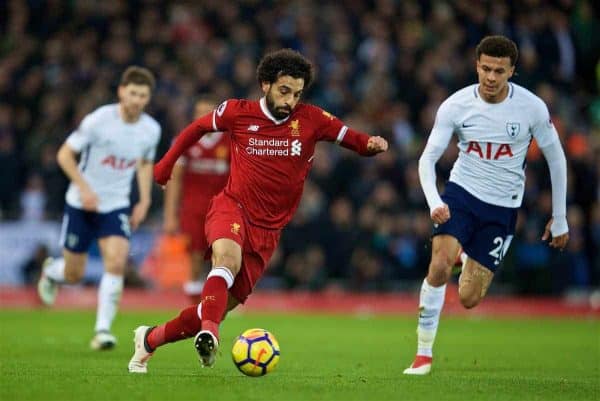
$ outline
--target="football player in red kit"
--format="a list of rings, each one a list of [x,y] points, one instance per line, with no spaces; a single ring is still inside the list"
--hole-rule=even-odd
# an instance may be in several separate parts
[[[203,258],[208,246],[204,229],[206,216],[211,198],[223,190],[229,175],[230,143],[230,136],[222,132],[212,132],[205,135],[180,157],[173,169],[171,178],[165,188],[163,231],[167,234],[174,234],[180,230],[187,237],[188,249],[191,261],[190,279],[184,285],[184,291],[195,305],[199,303],[204,279],[210,268]],[[193,117],[198,118],[212,111],[217,105],[216,101],[208,97],[202,97],[195,104]]]
[[[231,99],[224,102],[211,113],[197,119],[182,131],[170,149],[154,168],[155,179],[160,185],[165,185],[178,158],[207,132],[226,131],[231,135],[231,167],[229,180],[224,190],[212,199],[206,221],[205,230],[212,258],[212,268],[203,287],[200,305],[186,308],[175,318],[156,327],[140,326],[134,332],[135,352],[128,365],[129,372],[146,373],[148,360],[156,348],[164,344],[192,337],[202,365],[213,366],[219,343],[219,326],[228,311],[245,301],[260,278],[279,241],[281,230],[291,219],[299,203],[304,183],[312,163],[315,146],[318,141],[333,142],[364,156],[372,156],[388,149],[388,142],[383,138],[359,132],[348,127],[337,118],[315,106],[299,102],[303,93],[312,81],[312,64],[300,54],[287,48],[267,54],[261,61],[257,69],[257,78],[264,96],[256,101]]]

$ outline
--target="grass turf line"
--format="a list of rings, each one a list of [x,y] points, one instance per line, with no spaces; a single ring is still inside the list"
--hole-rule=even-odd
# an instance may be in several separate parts
[[[150,361],[148,375],[128,374],[126,367],[132,352],[132,330],[140,324],[157,324],[178,313],[122,312],[118,316],[113,329],[120,342],[114,351],[96,352],[89,350],[95,316],[92,311],[0,310],[0,400],[244,400],[441,400],[599,400],[600,322],[596,320],[540,319],[496,319],[442,318],[436,344],[433,373],[426,377],[410,377],[402,375],[402,371],[412,360],[416,347],[415,318],[397,317],[354,317],[350,316],[249,314],[229,316],[222,327],[221,354],[214,369],[200,368],[191,340],[168,345],[158,350]],[[235,336],[253,326],[270,330],[280,342],[282,355],[276,371],[262,378],[246,378],[238,372],[231,361],[230,348]]]

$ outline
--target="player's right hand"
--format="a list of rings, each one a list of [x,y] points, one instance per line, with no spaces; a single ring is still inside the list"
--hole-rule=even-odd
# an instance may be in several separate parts
[[[383,138],[379,136],[373,136],[368,139],[367,146],[367,150],[372,153],[375,154],[387,151],[388,149],[388,142]]]
[[[172,170],[172,166],[166,165],[167,164],[162,160],[154,165],[153,169],[153,173],[154,179],[158,184],[164,187],[169,180],[171,176]]]
[[[450,219],[450,211],[448,207],[448,205],[444,204],[443,205],[436,208],[431,212],[431,217],[432,221],[436,224],[442,224],[446,222]]]
[[[91,189],[87,188],[80,188],[80,196],[82,204],[82,208],[87,211],[97,211],[98,207],[99,200],[97,195]]]
[[[551,247],[558,249],[562,251],[566,246],[569,240],[569,235],[568,230],[566,233],[555,235],[552,232],[552,225],[554,221],[552,217],[548,222],[543,233],[542,238],[543,241],[550,240],[549,245]]]

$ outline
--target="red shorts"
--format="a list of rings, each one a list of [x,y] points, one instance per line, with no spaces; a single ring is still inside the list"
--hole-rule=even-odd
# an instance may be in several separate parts
[[[244,303],[263,274],[269,261],[277,246],[279,241],[281,230],[277,229],[267,229],[251,225],[244,216],[241,206],[234,200],[222,192],[212,199],[206,219],[206,237],[209,244],[218,239],[225,238],[233,240],[242,247],[242,263],[240,271],[236,276],[233,285],[229,291],[240,303]],[[207,255],[211,253],[209,248]]]
[[[180,213],[180,224],[181,232],[189,238],[188,247],[189,251],[205,252],[208,248],[208,244],[205,233],[205,227],[206,215],[208,207],[208,203],[205,209],[193,210],[182,209]]]

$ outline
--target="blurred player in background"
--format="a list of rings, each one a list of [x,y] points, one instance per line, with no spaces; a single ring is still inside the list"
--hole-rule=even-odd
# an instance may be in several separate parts
[[[405,374],[423,375],[430,372],[432,363],[432,350],[444,301],[446,286],[457,254],[461,247],[467,255],[459,279],[459,298],[465,308],[474,308],[484,297],[513,237],[518,209],[522,202],[525,184],[525,157],[531,141],[535,138],[546,159],[550,172],[552,187],[552,215],[541,238],[550,241],[549,246],[563,250],[569,239],[566,215],[566,201],[567,173],[565,155],[546,106],[541,99],[524,88],[507,81],[513,76],[518,54],[516,44],[504,36],[491,36],[483,39],[476,48],[476,67],[479,83],[459,90],[442,103],[438,110],[434,126],[419,162],[419,175],[434,225],[431,262],[420,292],[417,355],[411,366],[405,370]],[[446,149],[454,132],[458,137],[459,156],[454,165],[442,198],[437,191],[435,165]]]
[[[229,132],[232,141],[231,174],[225,189],[212,200],[206,220],[206,232],[212,258],[212,267],[203,289],[200,304],[186,308],[174,319],[156,327],[140,326],[135,330],[135,350],[128,367],[130,372],[146,373],[148,360],[157,347],[187,338],[195,337],[194,344],[203,366],[210,366],[214,364],[219,342],[219,326],[228,311],[245,302],[263,273],[279,241],[281,230],[291,219],[298,206],[305,181],[311,167],[316,143],[320,141],[333,142],[367,157],[388,150],[387,141],[380,137],[373,137],[347,127],[337,118],[313,105],[299,103],[301,97],[313,80],[312,64],[300,54],[290,49],[284,49],[265,55],[258,67],[256,76],[265,97],[255,101],[231,99],[224,102],[212,112],[196,120],[179,134],[173,146],[155,167],[155,180],[163,186],[170,178],[173,167],[180,156],[206,133],[217,131]]]
[[[132,66],[123,71],[118,89],[119,103],[103,106],[88,114],[60,148],[57,157],[59,164],[71,182],[66,195],[66,203],[60,240],[63,247],[63,257],[47,261],[38,284],[38,293],[43,303],[50,306],[54,303],[59,285],[63,283],[73,284],[79,282],[84,274],[89,248],[93,240],[97,239],[104,265],[104,272],[99,285],[97,315],[94,336],[90,344],[93,349],[109,349],[115,346],[117,340],[111,333],[111,326],[117,311],[123,287],[124,272],[128,256],[130,235],[145,218],[151,201],[152,169],[155,151],[161,132],[159,124],[143,110],[150,100],[155,81],[151,72],[144,68]],[[130,209],[130,193],[133,176],[136,171],[139,190],[139,202]]]
[[[224,188],[229,175],[230,139],[229,135],[222,132],[212,132],[204,135],[198,142],[188,149],[174,166],[171,179],[166,186],[164,209],[164,233],[169,234],[174,234],[180,230],[187,238],[188,249],[191,261],[190,280],[184,284],[184,291],[195,305],[199,303],[203,284],[202,280],[211,269],[203,258],[208,247],[204,227],[210,200]],[[211,112],[217,106],[217,102],[211,98],[205,97],[200,99],[195,103],[194,118],[196,119]]]

